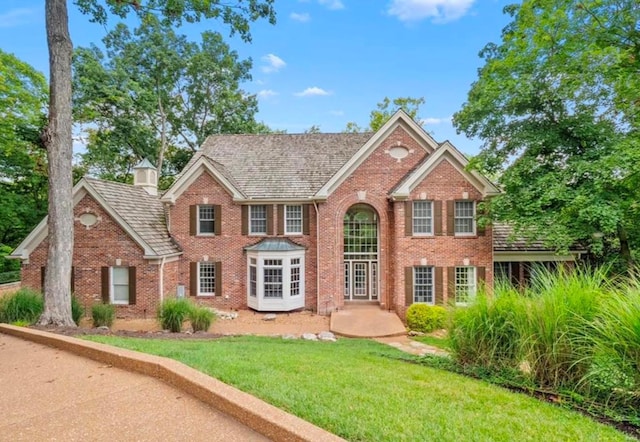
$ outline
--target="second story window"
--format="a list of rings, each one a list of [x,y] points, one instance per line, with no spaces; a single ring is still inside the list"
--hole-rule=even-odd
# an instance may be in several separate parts
[[[475,223],[474,219],[475,215],[475,205],[474,201],[455,201],[454,223],[455,235],[475,235]]]
[[[215,230],[215,210],[213,205],[198,205],[198,234],[214,234]]]
[[[302,234],[303,226],[303,220],[302,205],[286,205],[285,208],[285,234]]]
[[[413,218],[412,222],[413,226],[413,235],[429,235],[433,234],[433,224],[432,201],[413,201]]]
[[[267,233],[267,206],[263,205],[253,205],[249,207],[249,233],[256,235],[263,235]]]

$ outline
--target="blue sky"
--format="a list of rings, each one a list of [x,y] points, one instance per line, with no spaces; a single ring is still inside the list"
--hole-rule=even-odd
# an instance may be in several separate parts
[[[509,19],[501,12],[509,0],[276,0],[277,24],[272,26],[265,22],[257,22],[252,29],[253,43],[244,43],[238,38],[229,38],[228,42],[241,56],[253,60],[252,81],[242,86],[244,90],[258,95],[260,111],[257,117],[273,129],[283,129],[291,133],[301,132],[316,124],[324,132],[340,132],[350,120],[364,127],[369,122],[369,114],[384,97],[424,97],[426,101],[420,115],[425,128],[439,141],[447,139],[468,155],[478,153],[480,142],[457,134],[450,121],[452,114],[460,109],[482,63],[477,54],[487,42],[499,42],[500,32]],[[48,56],[44,23],[44,0],[1,0],[0,5],[0,48],[17,56],[46,74],[48,70]],[[99,44],[108,29],[90,22],[69,0],[71,36],[75,47]],[[184,25],[180,31],[196,41],[204,29],[217,30],[228,37],[228,29],[216,22]]]

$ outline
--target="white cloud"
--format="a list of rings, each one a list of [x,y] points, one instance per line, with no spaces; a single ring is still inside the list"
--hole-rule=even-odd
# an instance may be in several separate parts
[[[319,4],[327,7],[328,9],[333,10],[337,10],[344,9],[344,5],[341,0],[318,0]]]
[[[419,21],[425,19],[431,19],[436,23],[442,23],[455,20],[463,16],[470,8],[475,0],[392,0],[391,4],[387,12],[391,15],[396,17],[400,20],[406,22]]]
[[[434,125],[446,123],[450,123],[452,119],[453,118],[449,116],[449,117],[440,118],[436,117],[428,117],[421,120],[421,124],[424,125]]]
[[[292,12],[289,17],[293,20],[297,21],[302,23],[307,22],[310,20],[310,15],[307,13],[300,13]]]
[[[260,90],[257,94],[257,96],[261,98],[266,98],[264,99],[278,95],[278,93],[270,89],[263,89],[265,90]]]
[[[321,88],[314,86],[312,87],[306,88],[305,90],[294,94],[296,96],[302,97],[309,96],[323,96],[330,95],[330,92],[327,91]]]
[[[16,8],[9,11],[0,15],[0,28],[6,28],[13,27],[32,22],[36,16],[38,11],[34,9],[28,8]]]
[[[268,54],[260,58],[266,64],[261,67],[262,72],[267,73],[273,73],[277,72],[281,69],[286,66],[286,63],[279,57],[273,54]]]

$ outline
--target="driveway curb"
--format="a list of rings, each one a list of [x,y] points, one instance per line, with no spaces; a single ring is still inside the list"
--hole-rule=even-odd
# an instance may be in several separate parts
[[[122,369],[157,378],[195,397],[222,412],[232,417],[257,432],[275,441],[310,441],[327,442],[345,440],[333,434],[207,375],[176,361],[166,358],[114,347],[107,345],[22,327],[0,324],[0,332],[13,336],[59,349]]]

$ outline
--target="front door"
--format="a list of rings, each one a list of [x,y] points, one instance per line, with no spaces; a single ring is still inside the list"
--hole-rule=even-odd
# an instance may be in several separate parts
[[[353,281],[352,285],[353,289],[351,299],[358,300],[369,300],[370,295],[369,288],[369,271],[367,262],[352,262],[353,274]]]
[[[358,204],[351,207],[345,215],[343,228],[344,236],[344,300],[378,300],[378,219],[376,211],[370,206],[363,204]]]

